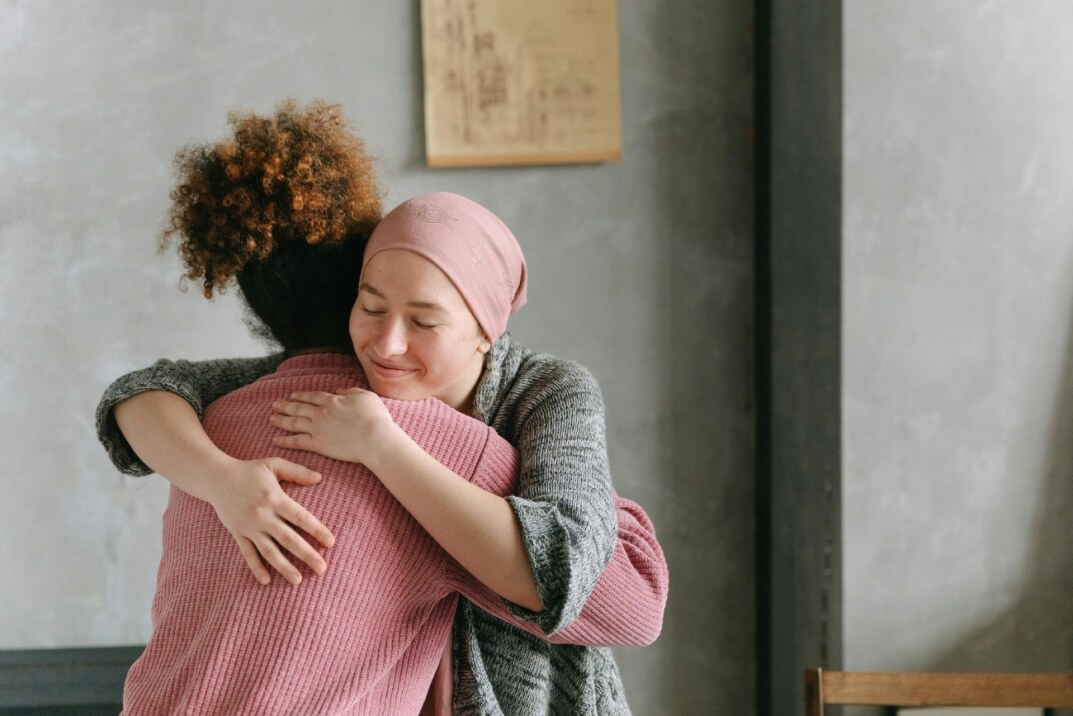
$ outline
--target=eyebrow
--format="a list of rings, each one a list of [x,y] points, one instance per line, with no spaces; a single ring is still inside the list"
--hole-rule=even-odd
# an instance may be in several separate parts
[[[406,305],[410,307],[446,312],[446,309],[441,305],[435,302],[427,301],[409,301]],[[359,292],[364,290],[382,299],[387,300],[387,297],[380,291],[367,282],[363,282],[359,287]]]

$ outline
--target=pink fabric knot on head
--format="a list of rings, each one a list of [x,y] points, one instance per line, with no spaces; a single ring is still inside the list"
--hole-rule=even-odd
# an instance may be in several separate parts
[[[505,332],[508,318],[526,303],[526,267],[521,248],[512,232],[494,213],[475,201],[453,193],[437,192],[416,196],[402,203],[383,218],[370,237],[363,259],[362,274],[374,255],[389,248],[411,250],[429,260],[447,275],[464,299],[487,337],[494,342]]]

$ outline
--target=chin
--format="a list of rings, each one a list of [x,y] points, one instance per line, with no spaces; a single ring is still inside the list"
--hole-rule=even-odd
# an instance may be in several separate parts
[[[415,392],[404,387],[394,386],[380,386],[370,383],[370,387],[374,393],[382,397],[397,400],[413,401],[420,400],[423,396],[415,395]]]

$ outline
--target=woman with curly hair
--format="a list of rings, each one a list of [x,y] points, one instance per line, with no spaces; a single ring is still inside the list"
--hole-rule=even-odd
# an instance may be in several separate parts
[[[161,473],[172,482],[151,641],[128,677],[129,712],[177,709],[234,713],[415,713],[446,641],[457,591],[464,595],[428,710],[459,713],[627,713],[611,652],[591,645],[648,643],[658,634],[666,593],[666,566],[644,512],[612,493],[604,446],[602,401],[591,375],[575,364],[530,352],[508,340],[505,318],[524,302],[525,263],[513,234],[486,208],[456,195],[429,195],[406,202],[381,223],[362,259],[366,233],[379,219],[379,196],[361,145],[346,129],[337,109],[318,103],[305,113],[286,103],[272,119],[233,114],[234,140],[182,151],[168,238],[178,237],[189,279],[200,282],[208,297],[235,278],[252,312],[285,349],[283,356],[193,364],[164,361],[118,380],[106,393],[98,410],[98,431],[115,464],[129,474]],[[221,547],[230,533],[261,585],[242,578],[243,564]],[[262,559],[291,582],[272,581]],[[317,472],[289,461],[299,457]]]

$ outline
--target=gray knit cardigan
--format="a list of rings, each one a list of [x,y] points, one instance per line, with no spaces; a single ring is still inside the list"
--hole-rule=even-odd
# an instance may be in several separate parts
[[[550,634],[570,623],[579,613],[611,555],[617,535],[617,521],[607,455],[603,399],[593,376],[578,364],[528,350],[504,335],[491,347],[475,397],[474,416],[492,427],[521,452],[518,494],[508,498],[516,514],[545,610],[537,614],[513,605],[514,612]],[[521,716],[543,714],[630,714],[617,668],[609,648],[551,644],[500,621],[462,598],[454,621],[454,712],[462,716]],[[152,471],[137,457],[117,427],[112,410],[117,403],[142,391],[165,390],[182,396],[201,415],[209,402],[274,370],[284,357],[280,354],[261,358],[193,362],[164,360],[118,379],[105,391],[97,411],[97,432],[113,463],[126,475],[148,475]]]

